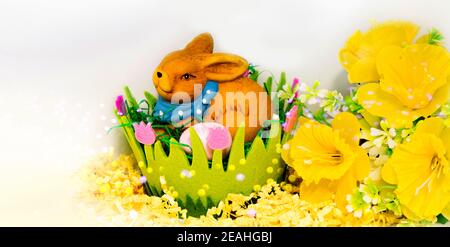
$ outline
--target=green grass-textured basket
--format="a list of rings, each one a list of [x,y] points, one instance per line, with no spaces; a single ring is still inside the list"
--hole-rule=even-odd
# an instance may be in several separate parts
[[[157,141],[152,145],[143,145],[136,140],[133,128],[128,117],[116,115],[124,131],[127,140],[138,162],[140,170],[147,180],[147,189],[149,194],[159,196],[163,193],[163,184],[176,199],[180,206],[188,209],[188,215],[198,216],[206,213],[208,208],[215,206],[230,193],[240,193],[246,195],[258,189],[269,180],[280,181],[284,173],[285,165],[281,158],[281,127],[279,123],[272,124],[270,137],[265,144],[260,136],[256,137],[247,153],[245,153],[244,142],[245,131],[243,127],[239,128],[233,140],[230,152],[228,157],[222,157],[222,152],[216,150],[213,154],[212,162],[208,163],[204,148],[197,134],[193,128],[190,129],[192,148],[192,164],[188,159],[183,149],[178,145],[176,140],[172,139],[168,156],[164,150],[161,142]],[[227,158],[229,162],[224,162]]]

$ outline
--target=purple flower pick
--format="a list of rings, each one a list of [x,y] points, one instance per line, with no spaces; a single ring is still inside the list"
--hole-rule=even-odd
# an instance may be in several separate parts
[[[293,81],[292,85],[292,89],[293,89],[298,85],[299,81],[299,79],[298,78],[294,78]]]
[[[126,109],[124,100],[123,95],[118,95],[120,96],[117,96],[115,103],[118,114],[118,115],[122,116],[126,114]]]

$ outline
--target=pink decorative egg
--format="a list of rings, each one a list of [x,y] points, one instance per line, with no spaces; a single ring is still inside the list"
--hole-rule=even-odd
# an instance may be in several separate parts
[[[189,129],[194,128],[202,143],[208,159],[211,160],[214,150],[224,150],[224,155],[228,154],[231,147],[232,139],[231,135],[227,128],[222,125],[218,123],[212,122],[205,122],[203,123],[199,123],[187,129],[183,132],[180,138],[180,143],[192,146],[191,142],[190,133]],[[191,149],[187,147],[182,147],[187,153],[191,153]]]

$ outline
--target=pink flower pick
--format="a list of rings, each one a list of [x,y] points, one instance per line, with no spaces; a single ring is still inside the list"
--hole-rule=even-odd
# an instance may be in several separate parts
[[[298,112],[298,106],[296,105],[292,107],[292,109],[288,112],[286,114],[286,121],[283,125],[283,130],[287,133],[291,132],[292,130],[295,126],[297,118]]]
[[[213,150],[223,150],[228,149],[231,145],[232,139],[230,133],[227,128],[224,127],[220,128],[212,128],[209,133],[207,139],[207,146]]]
[[[133,124],[133,126],[135,130],[135,136],[137,140],[141,143],[146,145],[150,145],[154,143],[156,139],[156,135],[154,130],[151,125],[151,123],[145,124],[143,121],[139,123],[141,124]]]

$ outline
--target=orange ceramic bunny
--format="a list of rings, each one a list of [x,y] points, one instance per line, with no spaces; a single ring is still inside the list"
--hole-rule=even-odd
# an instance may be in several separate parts
[[[204,33],[196,37],[183,49],[168,54],[156,69],[153,75],[153,81],[159,96],[157,103],[154,109],[154,114],[167,122],[190,121],[197,119],[204,121],[212,121],[220,123],[227,127],[233,136],[240,125],[245,123],[245,140],[250,141],[254,139],[264,122],[271,117],[271,103],[270,98],[262,87],[252,80],[243,76],[248,68],[247,61],[236,55],[221,53],[213,53],[213,39],[209,33]],[[200,87],[200,93],[195,92]]]

